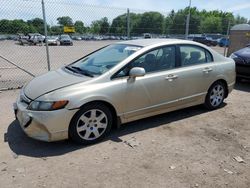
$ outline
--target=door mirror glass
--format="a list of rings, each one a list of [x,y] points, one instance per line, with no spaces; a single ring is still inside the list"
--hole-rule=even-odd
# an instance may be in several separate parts
[[[144,68],[140,67],[136,67],[132,68],[129,72],[129,77],[133,77],[133,78],[137,77],[141,77],[145,75],[145,73],[146,73]]]

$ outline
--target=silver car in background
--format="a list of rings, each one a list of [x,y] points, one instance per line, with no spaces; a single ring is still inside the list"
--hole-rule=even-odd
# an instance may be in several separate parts
[[[86,144],[92,144],[104,138],[108,133],[112,126],[171,111],[200,104],[204,104],[210,110],[216,109],[222,106],[224,100],[233,89],[235,82],[235,64],[233,60],[223,56],[206,46],[192,41],[169,39],[140,39],[142,40],[126,41],[112,44],[96,51],[72,63],[57,70],[49,72],[34,79],[23,87],[14,106],[16,117],[25,133],[32,138],[45,141],[55,141],[70,138],[79,143]]]

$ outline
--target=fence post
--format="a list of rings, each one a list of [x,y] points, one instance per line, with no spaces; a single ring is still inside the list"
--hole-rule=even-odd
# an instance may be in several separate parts
[[[128,7],[127,12],[127,38],[130,39],[130,12]]]
[[[227,51],[228,48],[226,44],[227,44],[227,41],[229,41],[229,35],[230,25],[230,21],[229,19],[228,25],[226,37],[226,42],[224,48],[224,56],[227,57],[228,49]],[[229,43],[228,44],[229,46]]]
[[[186,24],[185,35],[185,39],[188,39],[189,31],[190,16],[191,11],[190,13],[191,9],[191,0],[189,0],[189,10],[186,20]]]
[[[42,9],[43,15],[44,29],[45,36],[46,50],[47,59],[48,71],[50,71],[51,67],[50,69],[50,64],[49,51],[47,39],[47,24],[46,20],[45,9],[44,0],[42,0]]]

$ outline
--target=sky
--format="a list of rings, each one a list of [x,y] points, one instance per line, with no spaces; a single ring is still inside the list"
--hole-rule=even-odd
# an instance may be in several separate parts
[[[57,23],[56,18],[63,16],[70,16],[74,21],[78,20],[82,20],[86,25],[90,25],[91,21],[99,19],[105,16],[111,21],[115,17],[126,12],[128,7],[130,10],[130,12],[141,13],[148,11],[156,11],[160,12],[164,15],[166,15],[173,9],[176,11],[184,8],[189,5],[189,0],[44,0],[45,4],[46,12],[47,23],[51,25],[56,25]],[[27,20],[36,17],[42,18],[42,11],[41,0],[1,0],[0,13],[0,19],[22,19]],[[207,10],[219,10],[232,12],[235,15],[239,15],[245,17],[250,20],[250,0],[192,0],[192,7],[196,7],[200,10],[204,9]]]

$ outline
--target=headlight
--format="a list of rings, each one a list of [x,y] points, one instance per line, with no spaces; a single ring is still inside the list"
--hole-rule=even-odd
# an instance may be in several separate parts
[[[237,58],[239,57],[235,54],[233,53],[228,57],[233,59],[235,58]]]
[[[35,101],[31,102],[31,103],[28,107],[29,110],[40,111],[49,111],[61,109],[65,107],[68,103],[68,101],[66,100],[62,100],[60,101],[49,102],[41,101]]]

